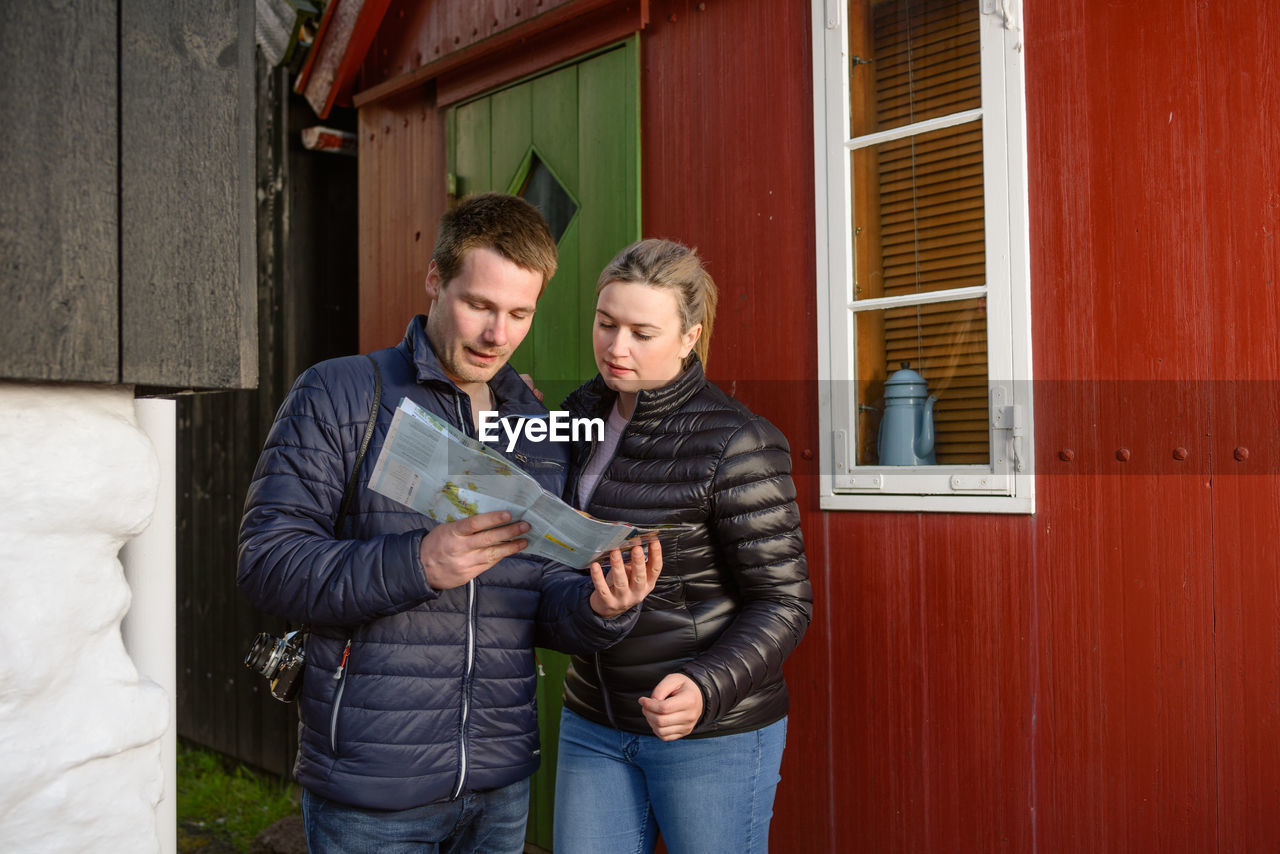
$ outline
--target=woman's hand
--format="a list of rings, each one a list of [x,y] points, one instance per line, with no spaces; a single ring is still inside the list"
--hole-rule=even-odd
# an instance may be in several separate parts
[[[629,564],[624,565],[620,549],[615,549],[610,554],[610,571],[607,582],[600,563],[591,563],[590,572],[595,588],[590,598],[590,605],[597,615],[608,618],[618,616],[641,602],[653,589],[662,567],[661,545],[655,539],[649,546],[649,561],[645,559],[644,549],[637,545],[631,549]]]
[[[532,392],[538,401],[542,402],[545,399],[543,393],[536,387],[535,382],[531,375],[527,373],[520,373],[519,375]]]
[[[681,673],[672,673],[663,678],[654,689],[651,696],[639,698],[643,713],[655,735],[665,741],[676,740],[690,733],[702,715],[703,707],[702,693],[692,679]]]

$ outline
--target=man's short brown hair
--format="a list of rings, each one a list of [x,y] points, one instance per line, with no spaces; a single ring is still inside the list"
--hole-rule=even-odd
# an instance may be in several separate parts
[[[520,197],[498,193],[483,193],[467,197],[441,217],[432,257],[440,274],[442,287],[459,274],[467,253],[478,248],[488,248],[522,268],[542,274],[542,289],[555,273],[557,265],[557,247],[544,218],[537,208]]]

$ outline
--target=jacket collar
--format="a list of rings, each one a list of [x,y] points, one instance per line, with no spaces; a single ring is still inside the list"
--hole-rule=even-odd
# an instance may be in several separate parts
[[[425,329],[426,315],[419,314],[411,320],[399,348],[416,368],[416,380],[422,384],[444,385],[455,394],[464,394],[443,370]],[[544,414],[546,409],[512,367],[506,363],[489,382],[502,414]]]
[[[634,425],[640,425],[646,422],[659,420],[679,410],[707,384],[700,359],[694,354],[688,368],[672,382],[660,388],[640,390],[637,394],[636,407],[629,422]],[[607,412],[617,397],[617,393],[610,389],[599,374],[593,379],[569,395],[563,404],[566,409],[575,414],[583,413],[600,416]]]

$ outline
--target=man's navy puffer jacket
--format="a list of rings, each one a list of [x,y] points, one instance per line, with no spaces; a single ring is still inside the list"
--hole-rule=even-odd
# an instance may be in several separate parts
[[[522,554],[505,559],[465,586],[440,592],[428,586],[419,558],[419,545],[431,520],[365,488],[397,404],[405,396],[473,435],[469,398],[444,376],[418,316],[400,345],[373,354],[382,372],[383,392],[378,421],[341,539],[333,535],[338,508],[366,426],[374,388],[374,366],[363,356],[336,359],[311,367],[298,378],[278,412],[249,489],[240,537],[238,585],[258,609],[310,626],[305,675],[299,698],[300,740],[295,776],[300,784],[324,798],[363,808],[405,809],[514,783],[532,774],[540,764],[535,701],[535,644],[581,655],[609,645],[632,627],[638,608],[612,620],[598,617],[590,608],[591,581],[583,573]],[[508,456],[558,496],[565,478],[567,451],[565,444],[522,441]],[[546,411],[508,365],[490,382],[502,416],[546,417]]]

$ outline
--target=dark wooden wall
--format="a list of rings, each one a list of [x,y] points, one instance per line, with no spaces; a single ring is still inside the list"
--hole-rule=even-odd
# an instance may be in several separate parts
[[[1087,0],[1025,5],[1038,497],[1036,516],[823,512],[817,507],[817,363],[812,174],[811,37],[807,2],[653,0],[641,43],[643,231],[697,244],[723,292],[710,375],[781,427],[791,443],[817,600],[814,626],[787,668],[794,702],[773,829],[774,848],[789,851],[1259,851],[1280,849],[1280,548],[1280,348],[1276,345],[1279,200],[1280,5],[1261,0],[1228,6],[1184,0],[1158,6]],[[362,114],[361,233],[392,241],[409,222],[429,223],[445,192],[429,91],[416,104],[369,103]],[[362,278],[362,336],[372,347],[402,323],[415,292],[391,293],[387,283],[417,280],[425,255],[404,247],[381,255],[375,279]],[[407,217],[406,171],[427,200]],[[414,115],[424,126],[419,143],[404,134]]]
[[[252,638],[260,631],[283,632],[284,622],[255,612],[235,588],[236,544],[245,493],[264,440],[278,406],[297,374],[315,361],[356,351],[355,159],[303,150],[298,131],[317,122],[301,97],[290,94],[291,76],[286,70],[267,71],[260,59],[257,145],[258,231],[257,310],[261,320],[259,389],[179,397],[178,414],[178,726],[182,736],[263,769],[288,775],[296,747],[296,708],[272,699],[265,679],[241,664]],[[326,125],[354,125],[354,116],[334,111]]]
[[[257,382],[253,210],[253,3],[249,0],[96,0],[64,4],[22,0],[6,5],[0,35],[0,121],[7,130],[0,151],[0,222],[0,309],[6,333],[0,339],[0,376],[17,379],[120,383],[185,388],[243,388]]]
[[[119,284],[118,232],[117,43],[116,2],[101,0],[58,9],[46,3],[24,2],[7,5],[0,33],[0,69],[6,82],[0,86],[0,124],[6,129],[0,151],[0,284],[0,311],[4,332],[0,339],[0,375],[15,378],[117,382],[119,376],[117,291]]]

